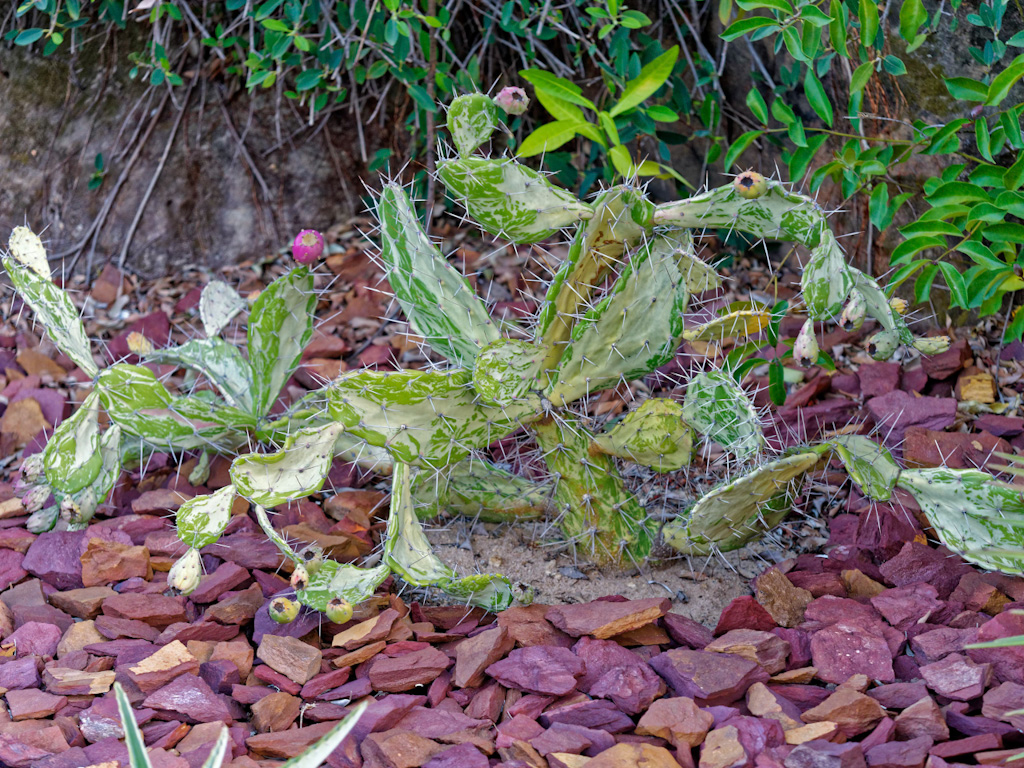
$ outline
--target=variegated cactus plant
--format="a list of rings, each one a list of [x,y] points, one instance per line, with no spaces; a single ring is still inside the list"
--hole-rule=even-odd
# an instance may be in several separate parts
[[[270,412],[313,332],[316,297],[311,269],[324,241],[304,231],[293,249],[300,265],[271,284],[248,309],[246,356],[218,335],[248,305],[228,286],[214,281],[204,289],[200,307],[206,337],[167,349],[137,349],[150,362],[170,362],[203,374],[217,391],[172,394],[148,367],[118,363],[99,371],[78,315],[65,293],[52,282],[42,244],[27,228],[17,228],[3,262],[15,286],[59,347],[94,380],[93,392],[22,471],[33,503],[41,506],[52,491],[57,503],[33,513],[32,529],[84,526],[114,485],[123,462],[154,450],[202,453],[192,482],[203,482],[209,453],[234,454],[228,487],[187,501],[176,513],[178,534],[189,550],[168,574],[172,585],[187,593],[200,578],[199,549],[216,541],[227,525],[237,495],[254,504],[256,520],[292,564],[296,600],[341,622],[392,573],[414,586],[432,586],[468,603],[500,610],[516,597],[510,580],[500,575],[459,576],[433,553],[419,521],[443,511],[495,521],[552,515],[566,539],[595,561],[623,563],[647,560],[658,539],[682,554],[701,555],[738,548],[780,522],[804,474],[831,451],[843,462],[854,482],[871,498],[887,499],[897,484],[915,496],[947,543],[970,556],[982,529],[993,533],[995,521],[1024,533],[1024,507],[1008,490],[992,491],[979,474],[900,470],[885,450],[866,438],[846,437],[768,457],[757,410],[730,373],[710,369],[689,379],[684,399],[650,398],[603,429],[587,412],[593,394],[642,378],[672,359],[680,344],[760,333],[772,319],[768,309],[736,311],[690,328],[684,322],[691,297],[719,286],[722,278],[695,251],[694,230],[734,228],[767,240],[794,240],[811,249],[801,285],[809,322],[834,319],[852,328],[872,316],[882,328],[870,341],[873,356],[888,357],[902,344],[939,352],[943,341],[916,339],[877,282],[849,265],[816,203],[756,174],[742,174],[733,184],[677,202],[655,206],[638,186],[623,182],[585,203],[513,159],[478,155],[497,126],[498,112],[490,98],[478,94],[457,99],[449,108],[449,125],[457,155],[438,163],[438,177],[481,229],[515,243],[533,243],[571,228],[568,255],[557,270],[531,328],[499,321],[423,231],[409,196],[399,185],[385,183],[377,201],[382,266],[412,330],[443,362],[429,370],[349,371],[275,416]],[[374,568],[339,563],[310,548],[297,552],[274,528],[267,510],[320,491],[336,456],[392,476],[391,506],[382,556]],[[733,456],[738,473],[659,528],[622,477],[623,462],[666,473],[686,468],[698,443],[715,443]],[[541,485],[491,461],[487,447],[518,432],[534,442],[551,482]],[[959,526],[949,521],[961,501],[989,511]],[[809,325],[797,340],[797,359],[818,359]],[[298,612],[294,602],[282,597],[270,606],[273,617],[288,621]],[[989,566],[1020,570],[1022,559],[988,559]],[[266,448],[237,456],[252,443]],[[101,430],[101,410],[111,425]]]

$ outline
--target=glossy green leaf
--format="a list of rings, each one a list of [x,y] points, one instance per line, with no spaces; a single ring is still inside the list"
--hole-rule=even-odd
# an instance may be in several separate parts
[[[546,70],[540,69],[528,69],[519,71],[520,76],[532,84],[536,90],[548,93],[561,101],[585,107],[596,111],[595,104],[581,95],[583,90],[573,83],[563,78],[554,75]]]
[[[539,126],[523,140],[522,144],[517,149],[517,156],[522,157],[530,157],[556,150],[575,137],[579,123],[571,120],[560,120]]]
[[[737,138],[730,146],[724,156],[723,163],[725,172],[728,172],[733,165],[748,147],[756,140],[764,135],[764,131],[758,130],[746,132]]]
[[[748,91],[746,98],[746,103],[748,107],[762,125],[768,125],[768,109],[764,99],[760,93],[756,86]]]
[[[609,114],[614,117],[640,105],[662,87],[671,73],[679,54],[679,46],[673,46],[643,67],[637,77],[629,81],[615,105],[609,110]]]
[[[859,0],[859,17],[861,32],[861,42],[866,47],[873,47],[879,28],[879,16],[878,7],[875,0]]]
[[[988,87],[979,81],[964,77],[955,77],[953,78],[944,78],[944,82],[947,89],[954,98],[968,101],[979,102],[983,102],[987,99],[988,93]]]
[[[984,106],[997,106],[1005,99],[1013,85],[1024,76],[1024,53],[1015,58],[1009,66],[993,78],[989,86],[987,96],[984,102]]]
[[[804,84],[804,91],[810,105],[818,115],[827,125],[831,127],[833,123],[833,111],[830,99],[828,97],[820,80],[814,74],[812,69],[808,68],[805,75]]]
[[[899,15],[900,35],[909,43],[914,42],[921,26],[927,22],[928,15],[921,0],[903,0]]]

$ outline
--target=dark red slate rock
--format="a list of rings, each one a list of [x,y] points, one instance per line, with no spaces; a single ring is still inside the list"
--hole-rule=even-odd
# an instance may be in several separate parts
[[[934,355],[925,355],[921,357],[921,366],[925,373],[933,380],[942,380],[951,377],[963,368],[972,359],[972,354],[966,339],[955,339],[949,349],[944,352]]]
[[[975,661],[991,663],[996,679],[1003,682],[1008,681],[1024,684],[1024,646],[1010,646],[1012,647],[981,649],[967,649],[966,654]],[[1024,616],[1005,610],[978,628],[978,642],[985,642],[1013,636],[1024,635]]]
[[[973,425],[975,430],[988,432],[997,437],[1014,437],[1024,432],[1024,418],[982,413],[976,417]]]
[[[393,658],[380,657],[370,665],[368,676],[375,690],[390,692],[403,692],[431,682],[446,669],[450,663],[447,655],[432,646]]]
[[[1019,729],[1024,730],[1024,714],[1009,714],[1013,712],[1019,712],[1024,709],[1024,685],[1013,682],[1005,682],[985,692],[983,699],[982,714],[986,717],[1006,722]]]
[[[143,706],[157,710],[173,712],[182,716],[187,722],[198,723],[221,721],[231,724],[232,718],[226,705],[202,679],[194,675],[183,674],[145,698]]]
[[[506,656],[514,647],[515,641],[506,628],[500,626],[487,630],[459,642],[455,649],[455,665],[453,677],[454,684],[459,687],[476,687],[483,683],[485,670],[490,666]]]
[[[823,681],[837,684],[845,682],[851,675],[862,674],[882,682],[892,682],[896,679],[893,668],[893,655],[881,630],[875,625],[868,623],[839,622],[828,626],[814,633],[810,641],[813,665],[818,668],[817,677]]]
[[[584,672],[584,664],[570,649],[550,646],[531,646],[512,650],[506,658],[489,666],[485,672],[505,686],[537,694],[565,695],[576,688],[577,680]]]
[[[489,764],[488,758],[473,745],[469,743],[462,743],[448,748],[431,758],[428,762],[424,764],[423,768],[488,768]]]
[[[911,586],[894,588],[870,598],[870,603],[894,628],[904,631],[936,614],[944,606],[938,599],[938,591],[931,584],[915,584]]]
[[[928,752],[933,744],[932,739],[926,736],[922,736],[905,741],[895,741],[873,747],[864,755],[869,768],[923,768],[928,756]]]
[[[880,566],[880,571],[889,584],[900,587],[921,583],[927,583],[936,588],[939,599],[947,599],[957,585],[960,579],[971,568],[962,559],[943,550],[932,548],[912,541],[906,543],[895,557]]]
[[[915,703],[928,695],[926,685],[922,682],[901,682],[882,685],[869,689],[867,694],[878,701],[885,709],[903,709]]]
[[[958,629],[950,627],[938,627],[910,638],[909,644],[915,656],[919,658],[922,664],[928,664],[940,660],[952,652],[963,653],[965,645],[975,642],[978,634],[976,628]]]
[[[555,723],[560,723],[598,730],[602,730],[612,733],[619,733],[634,729],[633,721],[610,701],[604,700],[589,700],[550,708],[540,715],[540,723],[546,727],[550,727]]]
[[[797,746],[793,750],[784,760],[784,768],[866,768],[866,762],[860,745],[855,743],[835,744],[821,740],[813,740]]]
[[[926,737],[935,742],[941,742],[949,739],[950,731],[945,719],[944,714],[935,701],[930,696],[926,696],[905,709],[894,719],[896,738],[900,740],[907,740],[920,737]]]
[[[952,653],[935,663],[920,666],[920,673],[928,687],[938,695],[954,700],[967,701],[978,697],[983,694],[992,675],[992,665],[984,662],[978,663],[961,654]]]
[[[85,535],[84,531],[52,531],[39,534],[28,550],[21,564],[26,571],[48,583],[59,590],[68,590],[82,587],[82,566],[80,558]]]
[[[189,596],[194,603],[202,604],[214,602],[224,593],[242,585],[251,577],[249,571],[233,562],[224,562],[212,573],[204,575],[200,580],[199,586]]]
[[[29,656],[55,656],[57,648],[63,633],[58,626],[36,622],[27,622],[6,638],[5,643],[13,646],[16,650],[18,658]]]
[[[678,695],[698,699],[698,703],[710,705],[728,704],[741,698],[754,682],[767,682],[769,677],[766,671],[756,663],[736,655],[684,649],[672,649],[651,659],[650,664]]]
[[[217,693],[230,695],[233,686],[241,683],[238,667],[232,661],[225,659],[220,659],[204,662],[200,665],[199,676]]]
[[[27,574],[26,570],[21,566],[26,556],[15,550],[3,547],[0,551],[0,589],[5,589],[12,585],[22,580]]]
[[[186,621],[184,597],[169,597],[158,594],[148,594],[130,593],[116,595],[105,600],[103,606],[103,613],[112,617],[138,620],[157,628],[162,629],[173,623]]]
[[[712,630],[688,617],[670,612],[661,618],[661,623],[675,642],[696,650],[701,650],[714,639],[714,634]]]
[[[110,639],[117,639],[121,638],[138,639],[154,642],[160,635],[160,630],[142,621],[105,615],[99,615],[94,621],[95,628],[102,635]]]
[[[572,637],[588,635],[602,640],[650,624],[666,614],[671,606],[671,601],[666,598],[651,598],[640,600],[631,600],[620,602],[612,602],[605,600],[598,600],[585,603],[555,606],[548,609],[544,617],[556,627]]]
[[[857,371],[860,390],[865,399],[887,394],[899,388],[901,373],[901,367],[899,363],[878,362],[861,365]]]
[[[209,553],[225,561],[229,561],[248,569],[262,569],[275,570],[281,565],[282,555],[275,545],[261,533],[251,532],[242,532],[221,537],[216,543],[209,545],[202,550],[204,554]]]
[[[0,664],[0,688],[12,690],[38,687],[41,682],[39,672],[39,660],[34,656],[29,655]]]
[[[943,759],[962,756],[971,757],[980,752],[991,750],[997,750],[1003,748],[1003,738],[998,734],[990,733],[978,735],[934,745],[929,751],[929,754]]]
[[[954,423],[957,410],[957,402],[954,398],[918,397],[901,390],[897,390],[884,395],[873,398],[867,402],[867,408],[886,439],[886,444],[891,447],[899,446],[903,441],[908,427],[916,426],[937,430],[945,429]]]
[[[777,626],[770,613],[751,596],[740,596],[732,600],[722,612],[714,632],[717,636],[734,629],[750,629],[766,631],[770,631]]]

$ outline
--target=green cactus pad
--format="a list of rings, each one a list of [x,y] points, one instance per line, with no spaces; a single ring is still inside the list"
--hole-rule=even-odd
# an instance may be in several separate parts
[[[697,256],[693,249],[687,249],[680,255],[679,264],[680,270],[683,274],[686,281],[687,288],[692,295],[700,294],[709,291],[715,290],[723,284],[723,278],[717,273],[713,267]]]
[[[626,248],[637,244],[650,232],[654,206],[638,189],[623,185],[603,191],[594,202],[594,214],[573,236],[566,259],[555,274],[538,317],[537,337],[550,349],[544,363],[544,370],[552,370],[559,362],[576,320],[588,306],[595,289],[621,258]]]
[[[217,336],[237,314],[247,308],[247,302],[233,288],[223,281],[213,280],[204,287],[200,296],[199,308],[200,316],[206,336],[211,339]]]
[[[513,474],[481,458],[471,457],[435,473],[417,472],[412,479],[411,490],[417,516],[421,519],[430,519],[444,512],[456,514],[491,523],[518,521],[537,518],[551,509],[552,487]]]
[[[56,491],[71,495],[92,484],[100,473],[104,461],[99,449],[100,441],[99,412],[100,402],[98,393],[93,390],[75,413],[59,425],[44,448],[43,459],[47,483]]]
[[[253,418],[238,410],[213,404],[196,395],[174,398],[149,368],[121,363],[103,370],[96,381],[100,399],[111,420],[120,426],[126,434],[141,438],[154,447],[178,449],[206,448],[227,449],[244,439],[244,435],[234,430],[231,425],[242,427],[254,425]]]
[[[646,512],[633,495],[625,488],[613,458],[603,454],[593,446],[594,438],[579,422],[563,417],[547,419],[534,425],[535,433],[549,469],[556,478],[555,500],[558,525],[567,538],[598,563],[640,563],[648,557],[653,543],[653,534]]]
[[[473,387],[483,400],[498,405],[507,405],[523,398],[531,391],[538,388],[537,378],[545,356],[546,348],[522,340],[502,339],[489,344],[477,358],[473,371]]]
[[[385,185],[378,200],[377,215],[380,222],[381,256],[388,268],[387,279],[398,301],[415,331],[436,351],[458,365],[470,367],[482,347],[499,339],[499,334],[484,305],[466,279],[445,260],[423,231],[405,191],[397,185]]]
[[[1010,574],[1024,574],[1024,500],[1020,486],[995,481],[988,473],[971,469],[958,470],[941,467],[928,469],[904,469],[897,480],[897,486],[911,493],[944,545],[980,567]]]
[[[239,495],[263,507],[273,507],[286,502],[300,499],[320,490],[323,486],[333,462],[335,441],[339,433],[344,429],[343,425],[335,423],[327,426],[300,430],[290,437],[282,450],[272,454],[253,453],[237,457],[231,464],[230,477]]]
[[[45,248],[39,236],[23,225],[13,229],[8,243],[10,254],[18,263],[30,269],[45,280],[50,281],[52,277]]]
[[[248,328],[248,346],[249,362],[252,372],[254,414],[261,417],[269,412],[283,387],[298,365],[303,351],[312,336],[316,298],[312,273],[305,267],[298,267],[274,281],[258,296],[251,309]]]
[[[546,397],[554,404],[560,406],[592,393],[645,375],[671,360],[679,345],[683,330],[683,317],[689,297],[684,278],[678,268],[678,253],[693,247],[686,235],[682,240],[658,237],[643,245],[626,266],[606,297],[577,322]]]
[[[175,513],[176,528],[179,539],[191,548],[199,549],[218,540],[223,533],[230,520],[233,503],[236,495],[234,486],[230,484],[210,494],[193,497],[184,502]]]
[[[95,377],[99,370],[91,354],[90,346],[84,327],[76,309],[65,291],[31,267],[16,260],[13,255],[4,255],[2,261],[14,287],[25,302],[29,305],[55,345],[89,377]]]
[[[692,454],[693,431],[682,419],[682,406],[675,401],[665,398],[652,398],[643,402],[640,407],[630,412],[607,432],[595,436],[594,442],[604,453],[649,467],[659,472],[670,472],[688,465]]]
[[[867,437],[856,435],[842,435],[828,440],[853,481],[867,497],[879,501],[888,501],[895,486],[901,469],[887,449]]]
[[[725,552],[739,548],[779,524],[788,513],[791,494],[791,483],[815,465],[820,457],[818,451],[807,451],[768,463],[705,494],[691,509],[687,516],[681,516],[666,524],[662,530],[663,541],[684,555],[705,556],[717,551]]]
[[[411,489],[412,468],[406,463],[397,463],[394,468],[391,500],[384,551],[384,563],[405,580],[415,586],[434,586],[470,605],[477,605],[494,612],[508,608],[513,599],[511,582],[502,575],[477,575],[461,578],[435,555],[423,531],[415,510]]]
[[[372,568],[366,569],[349,564],[342,564],[330,559],[323,562],[319,570],[311,576],[307,587],[296,592],[296,597],[301,604],[321,612],[325,611],[329,602],[336,597],[346,600],[353,606],[370,599],[390,573],[390,569],[384,564]]]
[[[724,315],[706,323],[684,331],[682,338],[686,341],[719,341],[729,338],[754,335],[758,333],[769,325],[772,319],[772,312],[764,310],[741,310]]]
[[[447,125],[459,155],[464,157],[469,155],[480,146],[488,142],[498,123],[498,109],[491,98],[482,94],[468,94],[454,98],[448,108]]]
[[[756,411],[746,393],[727,372],[714,370],[699,374],[688,381],[683,408],[684,420],[702,434],[716,442],[741,460],[749,460],[761,449],[764,439]]]
[[[496,160],[468,157],[438,163],[438,176],[451,195],[485,231],[520,244],[532,243],[551,236],[561,229],[591,216],[594,210],[567,191],[554,186],[541,174],[510,159]]]
[[[196,339],[176,347],[155,350],[146,359],[157,362],[171,362],[197,371],[205,375],[219,390],[229,405],[251,413],[253,406],[253,394],[252,371],[248,363],[236,347],[219,338]]]
[[[742,198],[733,185],[718,188],[682,201],[659,205],[654,217],[655,224],[689,228],[698,230],[725,229],[745,232],[766,240],[794,240],[812,248],[817,245],[826,228],[824,213],[811,198],[786,191],[785,186],[776,181],[768,181],[768,188],[763,196],[752,199]]]
[[[810,258],[804,268],[801,281],[802,295],[810,317],[816,320],[831,319],[840,313],[854,286],[853,272],[847,266],[845,256],[831,231],[824,230],[820,244],[812,250]]]
[[[395,372],[359,371],[344,374],[333,382],[326,391],[330,416],[344,425],[349,433],[389,452],[395,460],[421,466],[439,467],[456,462],[468,456],[471,450],[484,447],[517,429],[522,422],[536,413],[538,402],[526,400],[504,407],[482,404],[472,386],[472,374],[464,370],[445,372],[404,370]]]

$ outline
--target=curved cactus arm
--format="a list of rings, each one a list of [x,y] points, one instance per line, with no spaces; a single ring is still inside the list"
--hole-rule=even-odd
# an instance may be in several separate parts
[[[413,586],[433,586],[472,605],[478,605],[492,611],[498,611],[508,607],[513,599],[512,584],[505,576],[480,574],[461,578],[434,554],[417,516],[411,490],[411,476],[413,471],[410,465],[399,462],[394,467],[391,500],[384,552],[384,563]]]
[[[659,205],[654,215],[654,224],[699,230],[714,229],[730,229],[748,233],[765,240],[794,240],[812,248],[817,245],[826,228],[824,212],[813,199],[788,191],[781,182],[769,180],[764,194],[755,198],[743,198],[732,184],[684,200]]]
[[[724,315],[708,322],[684,331],[682,337],[684,341],[719,341],[729,338],[754,335],[760,332],[770,324],[773,316],[770,310],[741,310]]]
[[[200,317],[207,337],[211,339],[218,336],[237,314],[247,307],[247,303],[233,288],[223,281],[213,280],[206,285],[201,292],[199,306]]]
[[[1024,499],[1021,487],[999,482],[986,472],[970,469],[958,470],[942,467],[927,469],[903,469],[896,484],[913,496],[945,546],[981,567],[1010,574],[1024,574]]]
[[[901,469],[887,449],[869,438],[857,435],[840,435],[827,441],[835,451],[851,479],[867,497],[877,501],[889,501]]]
[[[649,467],[659,472],[667,472],[679,469],[690,464],[693,442],[693,430],[682,419],[682,406],[674,400],[663,398],[651,398],[629,413],[604,434],[594,436],[594,444],[604,453]]]
[[[445,511],[493,523],[525,520],[537,518],[552,508],[551,497],[554,488],[513,474],[479,457],[471,457],[435,473],[421,472],[414,474],[411,485],[411,491],[417,516],[421,519],[433,518]]]
[[[93,390],[74,414],[59,425],[44,448],[43,461],[47,481],[54,490],[69,494],[77,492],[94,482],[102,469],[103,457],[99,449],[100,441],[99,411],[100,403],[98,391]]]
[[[589,394],[645,375],[671,360],[677,349],[684,330],[683,319],[689,296],[684,277],[680,271],[678,253],[692,248],[692,240],[686,234],[681,240],[660,236],[645,244],[626,266],[606,297],[578,321],[563,354],[555,377],[547,392],[548,399],[559,407]]]
[[[650,232],[654,206],[638,189],[624,185],[602,191],[593,203],[594,214],[573,236],[567,257],[555,274],[538,317],[537,337],[549,350],[544,361],[544,369],[553,369],[560,359],[577,319],[590,304],[593,292],[623,255],[626,247],[637,244]]]
[[[472,387],[472,374],[464,370],[441,372],[405,370],[393,372],[359,371],[343,374],[326,389],[330,417],[343,424],[349,433],[389,452],[394,460],[422,466],[440,467],[463,459],[474,449],[482,448],[514,431],[525,420],[536,414],[540,408],[539,397],[531,396],[504,407],[483,404]]]
[[[837,240],[830,230],[824,229],[822,234],[820,243],[812,249],[810,257],[804,268],[801,280],[802,296],[810,317],[816,320],[826,320],[837,316],[853,290],[856,271],[848,267],[845,256]]]
[[[447,111],[447,126],[459,155],[463,157],[468,156],[479,147],[489,141],[498,123],[498,110],[492,98],[478,93],[459,96],[452,100]]]
[[[264,507],[257,503],[253,505],[257,522],[270,541],[275,544],[286,558],[297,564],[301,562],[299,556],[273,526]]]
[[[764,444],[764,438],[756,410],[746,393],[729,374],[723,371],[712,370],[697,375],[688,382],[683,405],[683,419],[701,434],[713,440],[741,460],[747,460],[755,456]]]
[[[534,431],[548,467],[556,479],[554,498],[558,524],[565,536],[599,562],[641,563],[650,553],[654,536],[647,514],[635,497],[626,489],[613,459],[594,448],[594,438],[578,421],[561,418],[549,418],[534,425]]]
[[[3,256],[2,261],[14,287],[25,302],[29,305],[55,345],[85,373],[90,377],[95,377],[99,370],[91,354],[90,345],[82,322],[76,309],[65,291],[53,283],[49,276],[48,266],[44,275],[33,266],[37,259],[25,255],[23,249],[15,244],[15,235],[11,235],[11,254]],[[32,238],[39,239],[26,228],[19,227],[14,231],[25,230]],[[18,260],[19,253],[25,261]]]
[[[538,378],[546,351],[546,347],[515,339],[500,339],[488,345],[477,358],[472,374],[473,387],[483,400],[498,405],[508,405],[522,398],[539,387]]]
[[[700,556],[737,549],[776,526],[789,513],[793,482],[818,463],[821,449],[816,448],[770,462],[705,494],[691,509],[688,515],[679,517],[666,524],[662,530],[664,541],[682,554]]]
[[[312,337],[316,297],[312,273],[305,267],[298,267],[274,281],[261,293],[252,306],[247,333],[249,361],[252,373],[254,415],[262,416],[269,412],[283,387],[298,365],[304,348]]]
[[[381,255],[388,269],[386,276],[395,296],[416,332],[436,351],[457,364],[470,367],[482,347],[498,339],[499,333],[486,308],[464,276],[451,266],[428,238],[415,214],[408,196],[401,186],[390,184],[384,186],[377,204],[377,216],[380,223]]]
[[[251,367],[237,348],[221,339],[215,338],[196,339],[176,347],[155,350],[146,357],[153,362],[169,362],[198,371],[206,376],[219,390],[229,405],[247,412],[253,411],[253,380]]]
[[[148,368],[121,363],[103,370],[96,381],[101,403],[113,422],[121,426],[125,433],[140,438],[154,446],[176,449],[209,448],[217,450],[226,450],[241,444],[245,437],[238,429],[254,425],[254,418],[236,409],[212,404],[197,396],[174,397]]]
[[[326,426],[300,430],[291,436],[281,450],[272,454],[251,453],[237,457],[232,463],[230,470],[231,480],[238,494],[262,507],[274,507],[289,501],[300,499],[320,490],[325,482],[333,461],[336,438],[345,428],[342,424],[334,423]]]
[[[551,236],[561,229],[593,215],[593,209],[569,192],[554,186],[543,175],[510,159],[485,159],[477,157],[465,157],[460,159],[444,161],[438,164],[438,176],[450,194],[486,232],[526,245]]]
[[[176,528],[179,539],[192,549],[199,549],[218,540],[223,533],[230,520],[232,508],[236,494],[234,486],[229,484],[211,494],[196,496],[184,502],[175,513]]]
[[[379,587],[391,572],[389,567],[383,564],[367,569],[348,564],[342,564],[330,559],[325,559],[318,570],[310,576],[309,584],[296,592],[296,598],[303,605],[323,613],[332,599],[340,597],[354,606],[371,598]]]
[[[853,279],[853,285],[861,295],[865,303],[865,313],[876,320],[885,331],[895,334],[899,343],[911,345],[915,340],[913,334],[900,314],[890,305],[888,297],[875,280],[856,268],[847,267]]]

